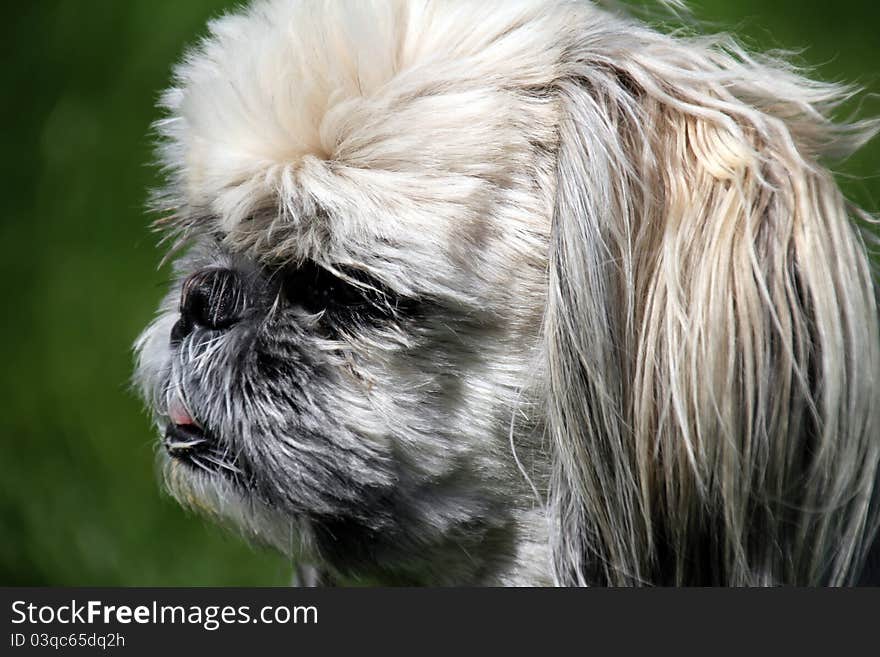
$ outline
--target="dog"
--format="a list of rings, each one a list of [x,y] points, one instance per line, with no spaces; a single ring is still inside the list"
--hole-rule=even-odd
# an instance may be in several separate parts
[[[161,433],[160,466],[166,487],[182,503],[283,552],[323,584],[446,585],[846,585],[861,582],[878,523],[880,331],[863,211],[845,199],[824,162],[851,154],[876,133],[877,122],[836,123],[831,114],[855,90],[811,80],[782,60],[747,53],[732,38],[664,34],[631,15],[586,1],[402,1],[262,0],[210,23],[209,34],[176,68],[174,86],[163,95],[158,158],[168,181],[152,200],[174,264],[174,281],[155,318],[136,343],[136,381]]]

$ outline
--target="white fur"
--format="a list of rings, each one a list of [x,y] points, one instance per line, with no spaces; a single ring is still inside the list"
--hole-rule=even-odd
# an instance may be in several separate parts
[[[877,315],[868,262],[851,218],[868,216],[846,203],[820,159],[850,153],[873,134],[872,124],[836,125],[829,114],[852,90],[811,81],[780,61],[748,55],[729,39],[671,37],[587,2],[524,2],[271,0],[211,22],[209,37],[177,67],[175,87],[165,94],[160,156],[170,182],[156,203],[181,240],[216,231],[227,249],[265,263],[315,262],[364,268],[404,295],[444,299],[500,318],[497,328],[462,338],[482,356],[460,373],[464,391],[444,430],[461,435],[460,453],[481,454],[485,468],[523,469],[510,498],[520,517],[514,567],[489,582],[567,584],[853,582],[877,525],[875,490],[880,412],[873,386],[880,378]],[[346,393],[333,402],[361,414],[363,432],[407,445],[409,425],[382,427],[422,401],[418,372],[376,341],[353,346],[363,381],[398,381],[367,403]],[[158,327],[141,345],[145,381],[162,361]],[[442,470],[445,447],[418,448]],[[509,427],[522,461],[506,454]],[[532,484],[543,502],[535,509]]]

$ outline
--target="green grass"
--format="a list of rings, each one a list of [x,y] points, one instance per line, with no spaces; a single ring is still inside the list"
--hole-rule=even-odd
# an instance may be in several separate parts
[[[159,182],[152,168],[149,129],[158,92],[168,84],[171,65],[204,28],[204,21],[232,4],[218,0],[190,0],[180,2],[69,0],[62,2],[21,2],[6,16],[2,59],[4,150],[1,162],[5,204],[0,222],[0,286],[6,306],[0,343],[3,371],[0,390],[0,584],[59,585],[193,585],[282,584],[289,581],[289,568],[279,556],[251,549],[237,538],[185,513],[158,491],[153,467],[154,439],[147,416],[127,385],[131,369],[130,344],[150,318],[168,273],[156,269],[159,255],[143,209],[146,189]],[[872,2],[803,3],[793,0],[730,2],[697,2],[696,17],[744,35],[750,44],[762,47],[805,48],[799,61],[815,65],[820,78],[857,81],[877,92],[880,42],[875,35],[880,6]],[[874,143],[843,169],[854,177],[844,183],[851,196],[872,210],[878,210],[880,146]],[[880,114],[880,103],[868,98],[861,112]]]

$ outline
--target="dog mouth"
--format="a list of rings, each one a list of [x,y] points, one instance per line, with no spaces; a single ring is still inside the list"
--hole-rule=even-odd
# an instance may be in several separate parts
[[[169,401],[168,418],[163,441],[163,446],[170,457],[191,467],[213,474],[223,474],[227,476],[237,476],[242,473],[227,449],[223,449],[213,433],[201,423],[195,420],[178,397],[174,397]]]

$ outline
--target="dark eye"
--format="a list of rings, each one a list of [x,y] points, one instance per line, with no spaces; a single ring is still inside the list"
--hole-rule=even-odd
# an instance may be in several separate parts
[[[365,275],[346,271],[345,275],[352,280],[347,280],[312,262],[307,262],[285,273],[282,285],[283,295],[293,305],[298,306],[313,314],[325,311],[331,314],[352,313],[366,310],[371,306],[382,302],[382,295]]]

